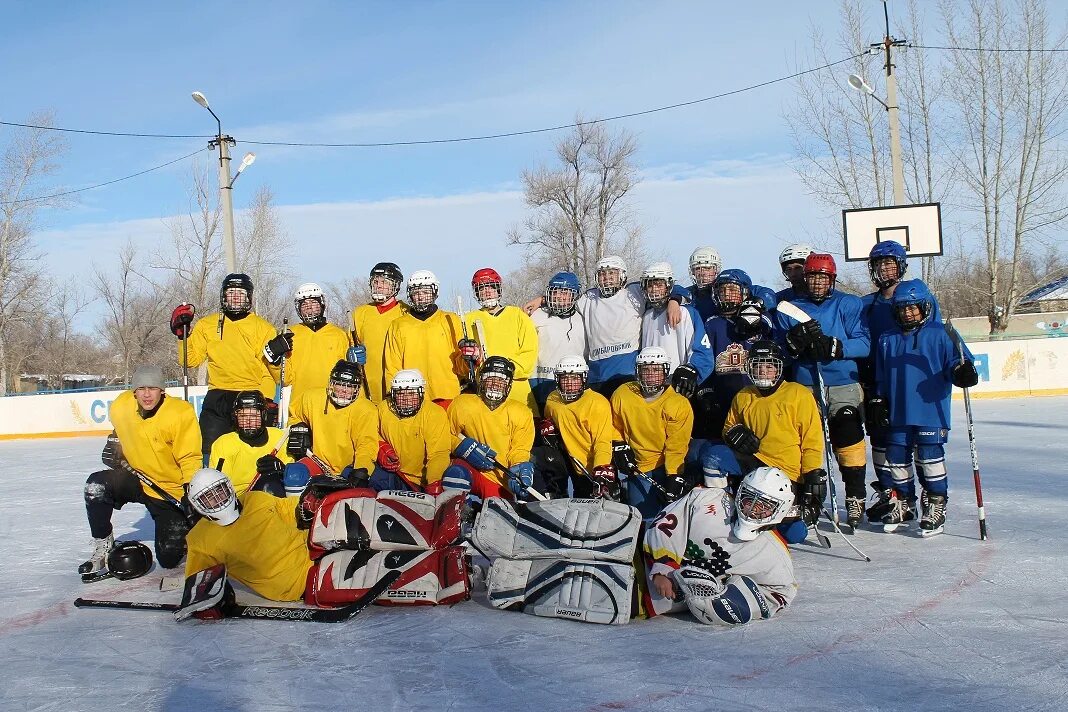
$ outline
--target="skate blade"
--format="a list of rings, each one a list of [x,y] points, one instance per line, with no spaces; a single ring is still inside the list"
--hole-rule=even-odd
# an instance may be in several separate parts
[[[944,533],[944,526],[929,530],[921,529],[920,534],[921,538],[927,538],[935,536]]]
[[[81,574],[81,579],[82,583],[86,584],[104,580],[107,579],[112,578],[112,573],[107,570],[101,570],[101,571],[85,574]]]

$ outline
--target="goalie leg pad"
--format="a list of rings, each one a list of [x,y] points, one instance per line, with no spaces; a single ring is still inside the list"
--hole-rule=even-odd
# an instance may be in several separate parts
[[[342,606],[356,601],[391,570],[401,570],[402,574],[376,602],[382,605],[437,605],[450,604],[469,598],[470,587],[466,554],[464,547],[456,546],[438,550],[420,551],[341,551],[330,553],[318,561],[309,572],[305,593],[305,602],[322,606]]]
[[[415,491],[387,491],[376,494],[370,489],[353,489],[334,493],[325,498],[318,510],[309,533],[309,548],[314,558],[328,551],[339,549],[406,550],[422,550],[446,547],[456,541],[460,534],[460,513],[464,499],[463,492],[452,490],[436,496]]]
[[[631,564],[568,560],[511,560],[502,558],[494,561],[487,578],[488,597],[491,604],[498,609],[514,610],[537,616],[562,618],[600,624],[625,624],[630,620],[634,570]]]
[[[747,576],[732,575],[723,583],[704,580],[712,575],[700,569],[684,568],[676,572],[676,579],[685,594],[686,603],[690,611],[699,622],[711,625],[743,625],[752,621],[770,618],[777,608],[761,590],[757,583]]]
[[[522,504],[494,497],[486,501],[471,533],[471,538],[476,547],[487,555],[529,559],[564,559],[631,562],[636,547],[641,518],[637,510],[625,504],[601,499],[559,499],[533,502]]]

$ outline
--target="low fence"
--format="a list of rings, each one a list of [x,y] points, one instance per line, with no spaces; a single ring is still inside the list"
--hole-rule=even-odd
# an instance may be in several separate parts
[[[983,341],[967,342],[973,354],[981,382],[971,390],[973,397],[1018,397],[1068,394],[1068,338],[1028,338],[1002,341]],[[958,389],[954,389],[954,398],[963,397]]]

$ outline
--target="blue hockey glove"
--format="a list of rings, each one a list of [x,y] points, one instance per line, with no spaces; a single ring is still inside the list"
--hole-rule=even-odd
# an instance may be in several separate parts
[[[364,345],[354,346],[348,348],[346,355],[346,361],[360,365],[365,365],[367,351]]]
[[[534,467],[533,463],[531,461],[518,463],[511,468],[508,483],[510,489],[517,498],[527,496],[527,489],[533,485]]]
[[[486,471],[493,469],[496,452],[487,445],[466,436],[455,450],[455,454],[466,461],[473,467],[479,470]]]

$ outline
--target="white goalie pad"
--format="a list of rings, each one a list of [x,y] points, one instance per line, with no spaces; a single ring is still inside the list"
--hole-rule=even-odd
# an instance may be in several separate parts
[[[316,513],[309,531],[308,545],[313,560],[328,551],[340,549],[370,549],[375,551],[440,549],[453,544],[460,536],[460,513],[464,498],[462,492],[448,491],[436,496],[412,491],[383,491],[375,495],[370,489],[338,491],[326,497]]]
[[[517,503],[492,496],[486,500],[471,533],[471,540],[480,551],[490,557],[501,556],[516,559],[566,559],[622,562],[628,565],[632,562],[641,523],[641,514],[634,508],[621,503],[600,499],[558,499],[525,503]]]
[[[462,546],[454,546],[442,549],[418,551],[338,551],[325,555],[310,569],[305,596],[306,602],[324,606],[340,606],[356,601],[391,570],[402,570],[402,575],[377,599],[379,605],[430,605],[451,604],[468,598],[470,589],[466,553]]]
[[[487,577],[488,597],[491,604],[498,609],[515,610],[536,616],[562,618],[600,624],[626,624],[631,616],[631,601],[635,570],[630,565],[617,563],[567,560],[519,560],[497,559],[491,567]]]

